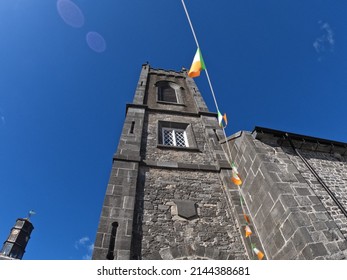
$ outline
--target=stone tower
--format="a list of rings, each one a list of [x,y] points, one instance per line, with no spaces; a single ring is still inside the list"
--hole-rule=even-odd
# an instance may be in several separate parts
[[[25,252],[25,249],[30,238],[31,233],[34,228],[32,224],[28,218],[18,218],[15,225],[11,230],[11,231],[0,252],[0,260],[22,259]]]
[[[132,104],[127,104],[125,120],[117,151],[114,155],[112,170],[103,205],[94,248],[93,259],[249,259],[250,251],[240,231],[239,199],[234,199],[230,192],[238,192],[230,181],[231,171],[220,142],[223,133],[218,124],[216,114],[209,111],[194,81],[188,77],[185,69],[179,72],[152,68],[147,64],[143,65]],[[255,236],[254,242],[259,243]]]

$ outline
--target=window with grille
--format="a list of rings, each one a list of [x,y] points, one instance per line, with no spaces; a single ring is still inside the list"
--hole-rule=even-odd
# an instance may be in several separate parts
[[[162,129],[162,134],[163,144],[167,146],[186,147],[188,147],[188,143],[187,138],[186,131],[181,129],[165,128]]]

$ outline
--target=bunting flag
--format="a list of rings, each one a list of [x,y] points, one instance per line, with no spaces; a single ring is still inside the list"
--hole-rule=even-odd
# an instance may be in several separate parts
[[[253,251],[257,256],[259,260],[262,260],[264,257],[264,255],[260,250],[255,247],[255,244],[251,244],[252,246]]]
[[[246,215],[245,213],[243,214],[244,218],[248,224],[250,223],[250,219],[249,219],[248,215]]]
[[[194,78],[200,76],[200,73],[201,71],[206,69],[200,49],[198,48],[194,57],[190,70],[189,69],[188,75],[189,77]]]
[[[227,137],[224,129],[227,125],[227,118],[226,114],[222,115],[219,110],[217,102],[210,78],[200,50],[198,41],[188,12],[185,5],[184,0],[181,0],[184,9],[193,35],[197,46],[196,54],[195,55],[190,69],[188,73],[188,77],[194,78],[200,76],[200,71],[205,70],[206,75],[218,114],[218,124],[223,130],[226,142],[227,142]],[[259,260],[263,259],[265,255],[261,251],[257,249],[255,244],[252,243],[252,239],[251,235],[253,234],[251,229],[249,225],[250,224],[250,220],[249,216],[245,214],[245,204],[242,196],[241,191],[240,185],[242,185],[242,181],[240,177],[237,169],[235,165],[232,161],[232,157],[229,145],[227,145],[229,156],[228,161],[231,165],[231,169],[232,175],[231,180],[234,184],[238,186],[238,190],[242,209],[244,217],[247,223],[245,226],[245,232],[246,238],[249,237],[249,243],[252,249],[252,255],[256,254]],[[226,189],[225,185],[222,186]]]
[[[221,128],[225,128],[227,125],[227,117],[225,113],[223,116],[220,112],[220,111],[217,112],[218,116],[218,121],[219,125]],[[224,120],[224,124],[223,126],[223,122]]]
[[[245,236],[246,238],[250,236],[252,233],[252,232],[249,226],[247,224],[245,227]]]
[[[240,186],[242,183],[242,181],[238,173],[237,169],[233,164],[232,167],[232,179],[231,177],[232,182],[238,186]]]

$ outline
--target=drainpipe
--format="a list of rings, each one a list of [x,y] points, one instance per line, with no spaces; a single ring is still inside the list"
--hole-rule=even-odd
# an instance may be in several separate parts
[[[294,145],[288,133],[285,133],[285,137],[289,142],[296,155],[300,157],[300,158],[307,167],[315,177],[317,180],[326,191],[332,199],[336,204],[341,211],[345,216],[347,219],[347,212],[343,205],[341,204],[335,195],[329,188],[309,163],[301,154],[297,148]]]

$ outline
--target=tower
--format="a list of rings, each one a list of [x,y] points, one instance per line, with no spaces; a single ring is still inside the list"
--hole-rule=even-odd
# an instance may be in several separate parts
[[[22,259],[25,252],[25,249],[30,238],[31,233],[34,228],[32,224],[28,218],[18,218],[7,239],[4,243],[2,248],[0,252],[0,260],[11,259]]]
[[[142,68],[133,103],[127,105],[125,121],[117,150],[114,155],[112,169],[103,205],[93,252],[93,259],[248,259],[249,251],[239,230],[238,214],[239,200],[232,201],[231,192],[235,191],[230,180],[231,170],[219,141],[223,138],[223,133],[217,122],[217,114],[209,111],[193,79],[189,78],[185,70],[179,72],[152,68],[146,63]]]

